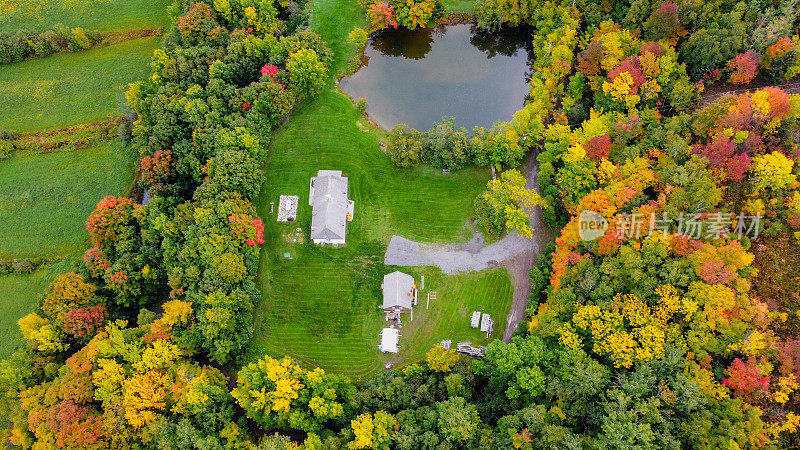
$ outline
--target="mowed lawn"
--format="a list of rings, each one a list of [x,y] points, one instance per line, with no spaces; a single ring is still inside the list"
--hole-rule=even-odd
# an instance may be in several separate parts
[[[453,276],[444,275],[437,267],[396,268],[415,277],[419,293],[419,304],[414,308],[413,321],[409,315],[403,315],[403,326],[400,339],[400,352],[396,355],[385,355],[384,359],[398,364],[415,362],[422,359],[430,348],[445,339],[452,340],[452,349],[459,342],[471,342],[474,347],[485,345],[493,338],[502,338],[506,325],[506,321],[513,299],[513,287],[508,271],[503,268],[490,269]],[[470,323],[473,310],[490,315],[494,322],[493,334],[489,337],[478,329],[471,328]],[[427,302],[428,292],[436,292],[436,298]],[[424,275],[424,290],[421,284]]]
[[[383,275],[394,269],[383,266],[384,251],[393,233],[425,242],[463,241],[472,231],[467,226],[474,199],[484,188],[490,176],[486,169],[470,169],[447,175],[429,168],[397,169],[380,150],[379,139],[382,133],[369,127],[348,98],[338,93],[324,92],[312,102],[302,105],[285,127],[276,133],[266,168],[267,180],[259,202],[259,212],[267,224],[267,244],[263,247],[259,280],[264,300],[256,307],[254,344],[258,351],[278,356],[289,355],[303,363],[362,379],[380,370],[384,361],[409,362],[420,359],[433,343],[445,338],[478,340],[463,318],[475,307],[483,305],[504,323],[511,300],[511,284],[505,269],[450,277],[444,276],[436,269],[426,269],[433,286],[438,284],[446,300],[430,312],[430,320],[425,320],[426,313],[421,313],[402,340],[406,349],[399,355],[382,355],[377,348],[380,330],[384,325],[382,312],[378,309],[381,299],[380,285]],[[311,209],[308,203],[309,179],[320,169],[339,169],[348,175],[351,199],[356,202],[354,220],[348,224],[348,245],[343,248],[321,248],[307,243]],[[277,206],[281,194],[300,196],[298,222],[280,225],[270,213],[272,201]],[[496,336],[502,336],[502,326],[498,326]],[[304,242],[292,242],[299,235]]]
[[[79,27],[104,31],[146,28],[153,28],[167,25],[168,18],[167,9],[173,0],[22,0],[4,1],[0,0],[0,6],[10,5],[11,11],[5,11],[0,8],[0,30],[36,30],[47,29],[58,23],[71,27]]]
[[[153,52],[161,44],[161,39],[157,37],[132,40],[116,45],[75,53],[66,53],[2,66],[0,70],[0,110],[5,111],[0,116],[0,130],[10,130],[19,132],[44,130],[100,121],[120,116],[119,107],[125,103],[124,91],[129,83],[146,78],[149,73],[148,63]]]
[[[431,346],[443,339],[470,340],[477,345],[487,342],[484,335],[468,327],[468,317],[475,308],[487,311],[498,319],[494,337],[501,336],[512,298],[512,284],[505,268],[447,277],[435,268],[405,269],[413,275],[426,275],[426,288],[436,288],[441,300],[427,312],[417,307],[413,323],[405,316],[399,355],[385,355],[378,350],[380,330],[385,326],[380,287],[383,275],[396,269],[383,265],[385,249],[393,233],[424,242],[444,242],[465,241],[474,230],[470,222],[474,200],[485,188],[491,173],[486,169],[471,168],[446,175],[432,168],[398,169],[379,148],[386,133],[369,125],[348,97],[336,91],[332,83],[315,98],[300,105],[286,125],[275,133],[265,168],[267,179],[258,202],[259,213],[266,223],[266,244],[262,249],[258,281],[264,297],[255,309],[254,357],[267,353],[277,357],[288,355],[307,366],[317,366],[361,380],[381,370],[387,360],[401,365],[422,359]],[[354,220],[348,224],[347,247],[323,248],[308,243],[311,209],[308,204],[309,180],[321,169],[341,170],[348,176],[351,199],[355,201]],[[341,69],[356,49],[345,41],[351,28],[364,24],[363,14],[354,0],[316,0],[312,25],[335,51],[334,73]],[[298,221],[290,224],[278,224],[271,208],[277,208],[280,195],[299,195]]]
[[[98,201],[106,195],[124,195],[132,183],[136,156],[116,142],[102,142],[97,146],[68,151],[64,150],[43,154],[31,151],[18,151],[11,157],[0,162],[0,258],[10,258],[32,256],[65,256],[79,254],[87,247],[89,234],[83,225]]]

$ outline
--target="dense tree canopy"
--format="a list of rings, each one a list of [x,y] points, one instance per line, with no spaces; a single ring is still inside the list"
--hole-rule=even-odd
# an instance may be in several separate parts
[[[476,201],[476,221],[492,237],[512,230],[531,237],[530,212],[537,207],[559,237],[543,251],[530,273],[531,289],[525,323],[508,343],[493,339],[481,359],[469,359],[436,344],[424,358],[358,382],[282,355],[263,355],[252,345],[253,309],[261,294],[254,283],[267,230],[252,201],[261,190],[272,131],[297,103],[329,85],[334,54],[323,38],[308,29],[308,2],[257,0],[189,1],[175,5],[176,23],[150,61],[151,76],[129,86],[125,96],[135,116],[131,145],[140,153],[140,185],[152,198],[145,206],[126,196],[102,198],[85,223],[91,243],[79,264],[52,280],[38,310],[17,320],[27,347],[0,363],[0,437],[6,445],[30,448],[512,449],[555,448],[797,448],[800,423],[800,303],[796,298],[796,250],[800,242],[800,152],[800,95],[770,86],[697,102],[706,86],[724,80],[735,84],[784,80],[799,74],[796,2],[655,1],[476,1],[475,17],[480,27],[527,24],[533,28],[534,59],[526,105],[507,121],[469,132],[447,117],[424,133],[400,125],[388,134],[383,152],[401,169],[423,164],[454,171],[472,165],[495,169],[496,176]],[[376,27],[430,26],[445,12],[441,2],[409,1],[361,2]],[[539,162],[538,194],[516,167],[527,154]],[[605,220],[597,236],[586,236],[586,217]],[[357,46],[367,41],[363,31],[349,34]]]

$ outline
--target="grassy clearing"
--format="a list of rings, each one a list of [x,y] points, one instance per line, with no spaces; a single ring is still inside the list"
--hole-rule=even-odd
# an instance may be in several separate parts
[[[278,356],[288,354],[304,363],[362,378],[380,369],[383,358],[377,349],[377,334],[382,327],[383,315],[377,308],[381,298],[380,285],[383,275],[391,271],[382,265],[386,245],[393,233],[428,242],[462,240],[472,232],[466,227],[473,200],[484,187],[490,175],[486,170],[465,170],[446,176],[430,168],[397,170],[380,150],[378,140],[381,133],[369,127],[348,98],[338,93],[327,92],[300,107],[287,125],[276,134],[266,168],[268,180],[260,197],[259,211],[267,224],[267,244],[262,250],[260,281],[265,300],[257,306],[255,343],[259,349]],[[355,219],[348,226],[348,246],[340,249],[321,248],[310,245],[290,242],[296,228],[308,233],[311,209],[308,205],[308,180],[321,168],[341,169],[349,176],[350,196],[356,203]],[[270,202],[277,202],[280,194],[300,195],[299,222],[292,224],[278,224],[270,213]],[[507,302],[499,294],[494,301]],[[283,253],[290,253],[293,259],[286,260]]]
[[[84,123],[99,122],[119,115],[119,106],[125,102],[123,92],[128,83],[145,78],[149,72],[147,62],[155,49],[160,45],[161,39],[156,37],[133,40],[117,45],[70,54],[59,54],[51,57],[7,65],[0,70],[0,110],[13,113],[0,115],[0,130],[33,131],[64,127]]]
[[[173,0],[17,0],[9,2],[0,1],[0,29],[7,30],[29,29],[33,30],[49,28],[58,23],[73,27],[80,27],[104,31],[143,28],[151,28],[168,25],[167,8]],[[5,11],[1,8],[5,3],[10,5],[11,11]]]
[[[89,236],[84,227],[84,222],[95,206],[98,200],[108,194],[121,195],[126,192],[132,181],[136,156],[115,142],[104,142],[95,146],[72,151],[62,150],[43,154],[28,150],[16,152],[12,157],[0,162],[0,258],[52,255],[63,256],[83,253]]]
[[[474,9],[474,0],[444,0],[444,6],[447,11],[456,12],[472,12]]]
[[[0,358],[5,358],[24,342],[18,330],[17,320],[38,308],[40,294],[44,294],[49,278],[45,268],[28,275],[13,274],[9,275],[0,275]]]

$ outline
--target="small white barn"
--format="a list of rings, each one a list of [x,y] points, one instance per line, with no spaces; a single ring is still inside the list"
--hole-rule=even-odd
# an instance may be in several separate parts
[[[337,170],[319,170],[318,175],[310,179],[310,186],[309,205],[312,206],[311,238],[315,244],[344,245],[346,242],[346,222],[352,219],[353,210],[353,204],[348,198],[348,178]]]
[[[379,350],[385,353],[398,353],[399,349],[398,343],[400,334],[398,329],[392,328],[384,328],[380,334],[381,336],[381,343],[379,346]]]
[[[381,288],[383,292],[383,303],[381,307],[385,312],[411,312],[416,290],[414,284],[414,280],[412,276],[399,271],[395,271],[384,276],[384,279]]]

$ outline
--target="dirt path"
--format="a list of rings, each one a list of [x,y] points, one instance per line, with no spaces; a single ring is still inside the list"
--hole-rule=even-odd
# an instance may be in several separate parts
[[[788,93],[800,93],[800,80],[796,77],[778,84],[772,84],[761,80],[757,80],[747,85],[733,86],[728,83],[716,83],[706,88],[700,98],[699,102],[700,106],[704,106],[715,101],[724,95],[729,94],[738,94],[750,91],[754,91],[765,87],[772,86],[777,87]]]
[[[525,312],[530,291],[529,272],[536,262],[539,254],[546,244],[554,239],[553,233],[543,222],[541,209],[537,209],[531,218],[531,224],[535,231],[532,239],[533,243],[526,251],[513,258],[508,260],[503,264],[509,272],[512,278],[514,289],[514,300],[507,319],[506,327],[503,338],[503,342],[510,342],[512,336],[525,316]],[[526,187],[530,189],[538,189],[538,166],[535,154],[531,153],[525,163],[525,174],[527,182]]]
[[[530,269],[535,263],[540,251],[553,237],[552,232],[543,224],[541,210],[537,209],[530,220],[535,231],[533,238],[522,237],[513,232],[496,242],[489,245],[484,244],[482,235],[478,232],[468,243],[457,245],[444,245],[422,244],[397,236],[393,236],[385,254],[384,263],[388,265],[411,266],[437,266],[448,274],[469,271],[477,271],[492,267],[501,266],[506,268],[511,275],[514,289],[513,304],[507,319],[503,340],[508,343],[520,323],[524,318],[530,287],[528,276]],[[524,169],[528,188],[538,188],[538,166],[534,155],[530,155],[525,162]]]

